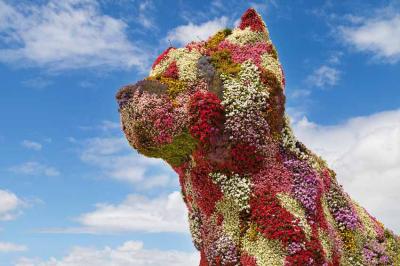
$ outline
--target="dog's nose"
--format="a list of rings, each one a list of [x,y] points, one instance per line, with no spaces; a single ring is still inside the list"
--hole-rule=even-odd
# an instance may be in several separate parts
[[[116,95],[116,99],[118,103],[120,109],[126,104],[127,104],[132,97],[133,97],[134,93],[138,91],[140,93],[147,92],[153,94],[157,94],[159,95],[164,94],[167,89],[167,85],[164,84],[156,80],[149,80],[145,79],[145,80],[140,81],[135,84],[131,84],[123,87],[118,91]]]

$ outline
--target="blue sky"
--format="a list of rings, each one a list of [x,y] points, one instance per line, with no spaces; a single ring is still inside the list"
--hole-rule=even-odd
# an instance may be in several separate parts
[[[153,59],[171,43],[177,47],[191,40],[205,39],[220,28],[233,26],[248,7],[253,6],[260,12],[269,28],[271,38],[276,46],[286,74],[287,109],[292,119],[294,129],[299,138],[325,158],[338,173],[338,177],[350,195],[396,232],[400,233],[400,209],[398,205],[400,180],[400,1],[297,1],[202,1],[68,0],[0,1],[0,265],[119,265],[197,265],[197,255],[191,243],[176,175],[161,161],[141,157],[128,147],[119,127],[119,119],[114,96],[119,87],[146,77]]]

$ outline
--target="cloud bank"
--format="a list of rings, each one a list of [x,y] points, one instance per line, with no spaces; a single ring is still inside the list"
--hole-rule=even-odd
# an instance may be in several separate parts
[[[180,45],[183,45],[192,41],[196,41],[205,40],[214,34],[218,31],[227,27],[228,23],[228,18],[224,16],[223,17],[217,18],[213,20],[207,21],[203,23],[198,25],[191,23],[184,25],[179,26],[175,28],[168,32],[166,39],[172,42],[172,43],[176,42]]]
[[[81,215],[78,220],[86,230],[94,232],[130,232],[138,231],[155,233],[158,232],[171,232],[188,233],[187,211],[179,192],[176,191],[166,196],[150,199],[143,196],[134,194],[130,195],[120,204],[97,204],[95,211]]]
[[[385,62],[396,63],[400,60],[400,14],[395,12],[380,11],[373,16],[365,18],[357,18],[351,25],[340,27],[339,32],[343,40],[358,51],[371,53],[375,58]]]
[[[65,257],[58,259],[53,257],[46,261],[36,259],[22,258],[17,262],[16,266],[84,266],[139,266],[193,266],[198,265],[199,259],[197,252],[193,253],[170,250],[165,251],[145,249],[142,242],[132,241],[128,241],[115,248],[107,247],[100,249],[85,247],[74,247]]]
[[[135,66],[141,68],[147,64],[146,53],[140,47],[129,40],[126,32],[127,24],[123,21],[101,13],[98,2],[91,0],[78,1],[74,0],[61,1],[52,0],[45,4],[29,5],[12,5],[0,0],[0,44],[6,44],[7,48],[0,48],[0,61],[25,66],[29,65],[43,67],[54,70],[73,69],[96,67],[122,68]]]
[[[339,181],[350,195],[387,226],[400,233],[400,196],[398,192],[400,188],[400,110],[396,110],[374,114],[369,116],[353,118],[342,124],[331,126],[324,126],[309,122],[306,118],[294,123],[294,130],[299,139],[315,152],[323,157],[337,173]]]

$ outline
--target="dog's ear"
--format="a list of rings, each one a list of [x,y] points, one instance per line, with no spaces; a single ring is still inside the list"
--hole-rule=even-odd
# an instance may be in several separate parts
[[[240,20],[238,27],[239,28],[243,30],[248,27],[249,27],[251,31],[258,32],[263,32],[267,34],[268,37],[268,31],[266,26],[265,23],[260,15],[254,8],[249,8],[249,9],[245,11]]]
[[[268,122],[273,135],[279,136],[283,126],[283,122],[285,107],[285,98],[284,94],[285,80],[283,71],[278,56],[277,52],[270,38],[268,29],[260,14],[259,15],[255,9],[251,8],[244,12],[237,27],[227,39],[231,42],[241,45],[250,45],[256,43],[260,46],[267,45],[269,51],[261,56],[260,68],[261,70],[261,78],[263,82],[269,89],[270,94],[268,108]]]

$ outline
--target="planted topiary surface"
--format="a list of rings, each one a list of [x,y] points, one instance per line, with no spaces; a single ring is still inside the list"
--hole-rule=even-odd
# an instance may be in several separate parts
[[[169,48],[156,59],[148,78],[135,84],[122,88],[117,95],[124,132],[130,144],[143,155],[164,159],[178,173],[183,197],[189,212],[190,229],[195,247],[200,251],[201,257],[200,265],[272,265],[400,265],[400,239],[350,198],[338,183],[335,174],[322,159],[313,153],[294,137],[285,113],[285,79],[277,52],[270,39],[265,23],[254,9],[249,9],[243,15],[239,26],[233,30],[226,29],[218,32],[206,41],[188,43],[184,48]]]

